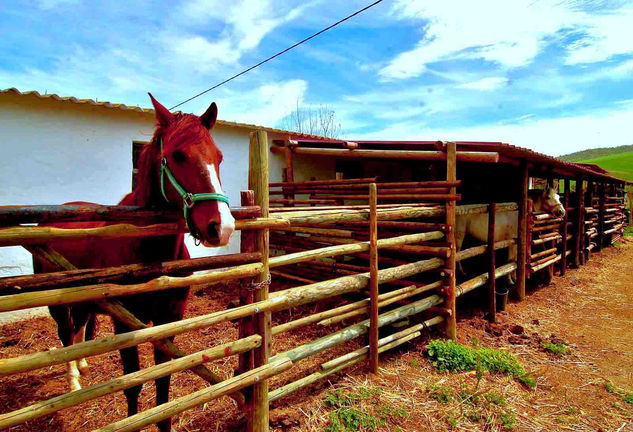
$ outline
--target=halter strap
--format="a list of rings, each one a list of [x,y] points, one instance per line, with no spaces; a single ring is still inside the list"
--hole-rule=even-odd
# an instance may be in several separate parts
[[[192,235],[197,236],[191,230],[192,224],[189,223],[189,214],[188,209],[192,208],[196,202],[213,200],[214,201],[220,201],[229,204],[229,200],[227,195],[219,193],[201,193],[193,194],[186,191],[178,182],[171,171],[168,166],[166,157],[163,154],[163,141],[161,136],[159,139],[160,143],[161,157],[160,182],[161,192],[166,202],[170,203],[165,191],[165,184],[164,180],[165,176],[183,200],[183,211],[185,221]]]

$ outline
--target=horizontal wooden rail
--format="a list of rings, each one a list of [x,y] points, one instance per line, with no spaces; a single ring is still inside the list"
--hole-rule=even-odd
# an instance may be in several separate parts
[[[189,232],[182,223],[162,223],[145,226],[139,226],[128,224],[119,224],[93,228],[82,228],[70,229],[42,226],[44,227],[18,227],[0,228],[0,246],[8,246],[38,244],[61,240],[70,240],[90,237],[107,238],[105,239],[170,235]],[[237,220],[235,224],[236,230],[256,230],[287,226],[288,221],[272,218],[258,218],[252,219]]]
[[[352,276],[348,276],[271,293],[269,299],[254,303],[174,322],[97,339],[53,350],[23,355],[15,358],[0,359],[0,377],[62,363],[136,345],[147,342],[152,342],[190,331],[208,327],[212,325],[249,316],[261,312],[282,310],[365,288],[368,284],[369,272]],[[383,283],[403,278],[422,272],[440,268],[443,264],[442,260],[433,258],[379,271],[379,281]]]
[[[486,284],[488,280],[488,273],[485,273],[460,284],[456,287],[457,297],[461,296],[473,290]],[[496,268],[495,271],[495,278],[497,279],[510,273],[517,269],[517,265],[513,262]]]
[[[124,279],[128,282],[130,277],[136,279],[160,276],[178,272],[190,272],[255,262],[261,260],[261,253],[241,253],[170,261],[146,264],[132,264],[115,267],[71,270],[29,275],[0,278],[0,291],[11,289],[22,291],[55,287],[67,287],[82,284],[81,285],[109,282],[115,282]]]
[[[172,400],[99,429],[94,432],[130,432],[138,430],[146,426],[174,416],[179,413],[240,390],[253,384],[277,375],[292,367],[292,363],[289,359],[283,358],[251,370],[195,392]]]
[[[306,148],[296,147],[292,149],[294,154],[346,158],[367,158],[390,159],[422,160],[429,161],[446,161],[446,153],[442,151],[391,150],[354,150],[338,149],[316,148]],[[499,161],[499,154],[495,152],[459,151],[456,154],[457,161],[462,161],[495,163]],[[285,150],[279,147],[271,147],[271,151],[275,154],[283,154]]]
[[[177,221],[182,219],[182,209],[172,209],[158,210],[135,206],[113,206],[80,204],[82,205],[39,205],[17,206],[0,206],[0,226],[4,226],[31,223],[73,222],[88,221],[119,222],[123,221],[148,223],[153,222]],[[231,213],[235,219],[242,219],[258,217],[261,215],[261,210],[257,205],[247,207],[231,207]]]
[[[363,355],[342,361],[338,361],[334,366],[324,368],[322,363],[321,370],[269,392],[269,402],[272,402],[290,394],[295,391],[307,386],[341,370],[365,360],[367,357],[365,353]],[[410,340],[419,335],[420,331],[408,333],[408,335],[384,344],[378,350],[379,353],[384,352]],[[425,329],[438,324],[445,320],[441,317],[436,317],[425,321],[425,323],[419,325]],[[331,360],[333,362],[341,357]]]
[[[35,403],[21,409],[0,415],[0,428],[9,427],[83,403],[87,401],[142,384],[146,382],[200,365],[210,361],[242,353],[260,346],[262,338],[258,335],[253,335],[239,340],[204,350],[146,368],[111,380]]]
[[[253,263],[234,267],[224,270],[219,270],[206,273],[182,277],[162,276],[145,283],[140,283],[127,285],[111,284],[113,283],[46,290],[11,295],[0,297],[0,312],[24,309],[41,306],[58,305],[103,299],[126,295],[138,294],[188,286],[199,284],[207,284],[254,276],[260,273],[262,268],[262,263]]]

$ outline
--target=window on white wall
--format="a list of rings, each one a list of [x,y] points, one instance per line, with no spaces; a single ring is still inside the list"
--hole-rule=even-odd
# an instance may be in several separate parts
[[[132,146],[132,155],[133,159],[132,164],[133,164],[132,175],[132,190],[134,190],[137,184],[138,166],[139,159],[141,152],[145,145],[149,144],[148,142],[140,141],[133,141]]]

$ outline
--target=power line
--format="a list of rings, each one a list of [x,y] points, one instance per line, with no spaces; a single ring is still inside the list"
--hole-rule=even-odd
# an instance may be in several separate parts
[[[344,18],[308,37],[277,53],[256,64],[205,90],[175,105],[168,109],[172,110],[200,96],[209,92],[258,67],[280,56],[302,44],[337,26],[342,23],[367,10],[382,2],[384,0],[378,0]]]

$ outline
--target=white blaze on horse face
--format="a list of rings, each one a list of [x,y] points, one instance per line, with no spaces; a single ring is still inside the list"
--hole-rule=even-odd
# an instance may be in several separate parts
[[[550,211],[556,216],[561,217],[565,215],[565,210],[560,200],[559,196],[554,189],[548,188],[546,192],[547,197],[546,201]]]
[[[217,201],[220,218],[219,240],[221,245],[224,245],[228,243],[230,237],[235,229],[235,220],[231,213],[230,209],[227,203],[221,201]],[[210,181],[215,193],[224,194],[217,173],[216,169],[214,164],[209,164],[207,167],[209,174]]]

